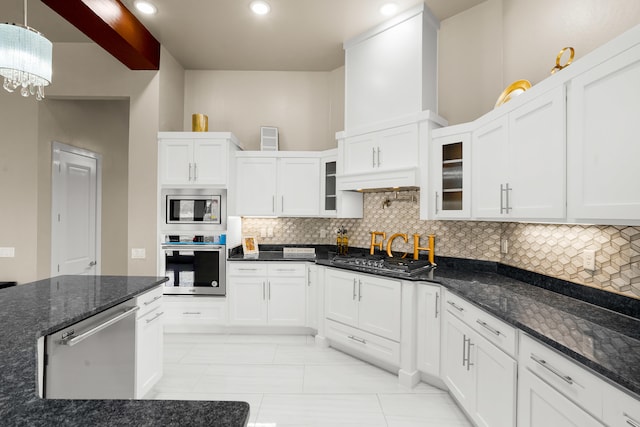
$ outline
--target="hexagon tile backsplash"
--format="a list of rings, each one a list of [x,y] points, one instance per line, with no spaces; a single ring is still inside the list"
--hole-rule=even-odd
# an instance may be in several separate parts
[[[415,202],[393,199],[394,193],[365,193],[364,198],[364,219],[284,218],[243,218],[243,234],[257,236],[260,244],[335,244],[336,229],[342,225],[348,230],[349,246],[368,248],[370,243],[370,231],[386,231],[387,237],[395,233],[408,233],[410,242],[406,244],[399,238],[394,240],[393,251],[412,251],[412,234],[417,233],[423,235],[436,234],[436,255],[494,261],[565,280],[633,297],[640,298],[640,227],[536,224],[465,221],[424,221],[419,219],[419,205]],[[583,253],[584,249],[594,249],[596,256],[596,268],[593,272],[583,269]],[[261,237],[261,232],[273,229],[273,237]],[[501,240],[507,240],[507,253],[501,253]],[[383,207],[383,201],[391,198],[391,204]],[[424,238],[421,245],[427,245]],[[323,230],[326,237],[321,237]]]

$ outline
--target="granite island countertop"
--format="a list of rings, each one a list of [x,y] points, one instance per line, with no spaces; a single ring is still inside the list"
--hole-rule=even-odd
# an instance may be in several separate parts
[[[246,426],[249,415],[249,404],[244,402],[136,400],[68,400],[40,399],[37,394],[37,339],[98,313],[147,291],[167,280],[161,277],[112,276],[60,276],[53,278],[0,290],[0,323],[2,327],[0,333],[0,366],[2,370],[2,380],[0,384],[0,419],[3,425],[20,426],[84,426]]]
[[[421,282],[434,282],[442,285],[448,290],[523,331],[615,383],[640,396],[640,300],[621,296],[566,282],[511,267],[497,268],[496,263],[468,260],[464,269],[457,269],[461,262],[438,263],[433,276],[409,276],[368,271],[364,268],[333,265],[331,252],[321,247],[314,260],[287,259],[273,248],[252,261],[311,261],[319,265],[345,269],[368,274]],[[592,303],[599,298],[615,299],[615,308],[620,308],[619,312]],[[565,286],[573,286],[571,297],[545,288],[547,282],[560,282],[549,287],[559,289]],[[515,270],[519,270],[520,281],[508,276]],[[236,254],[229,260],[238,261],[244,260],[241,254]],[[589,303],[581,300],[582,292]],[[487,270],[487,265],[494,265]]]

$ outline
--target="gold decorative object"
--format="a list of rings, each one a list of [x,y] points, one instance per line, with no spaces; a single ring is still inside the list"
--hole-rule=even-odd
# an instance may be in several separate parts
[[[519,80],[510,84],[502,93],[498,99],[496,103],[494,108],[499,106],[507,102],[516,96],[531,88],[531,83],[527,80]]]
[[[193,114],[192,117],[192,131],[195,132],[207,132],[208,130],[208,116],[203,114]]]
[[[571,64],[573,60],[575,55],[575,51],[573,47],[564,47],[558,54],[556,58],[556,65],[551,69],[550,73],[553,74],[558,71],[566,67]],[[566,63],[563,65],[559,64],[564,54],[568,49],[570,52],[570,56]]]

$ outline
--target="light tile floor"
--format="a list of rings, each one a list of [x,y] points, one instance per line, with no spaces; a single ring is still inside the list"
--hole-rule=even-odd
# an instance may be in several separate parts
[[[251,409],[249,427],[314,426],[368,426],[404,427],[415,426],[452,427],[467,427],[471,425],[461,411],[446,392],[422,383],[411,389],[399,385],[397,376],[333,349],[316,347],[313,336],[261,335],[165,334],[164,376],[147,397],[157,399],[182,400],[237,400],[249,402]]]

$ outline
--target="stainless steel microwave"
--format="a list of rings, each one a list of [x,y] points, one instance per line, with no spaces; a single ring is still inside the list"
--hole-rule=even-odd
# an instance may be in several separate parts
[[[163,229],[180,231],[187,230],[199,231],[226,230],[226,190],[200,189],[167,189],[162,192],[161,196],[162,200],[161,204],[163,220]]]

